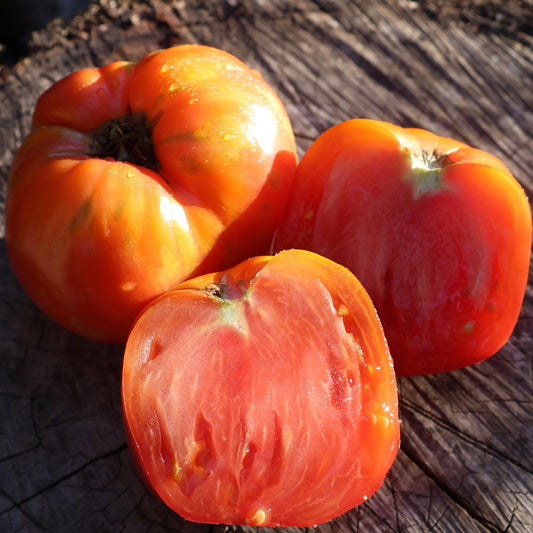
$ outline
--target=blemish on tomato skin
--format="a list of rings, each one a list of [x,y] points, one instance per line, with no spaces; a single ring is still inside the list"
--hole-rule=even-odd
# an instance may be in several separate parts
[[[130,292],[136,288],[137,284],[135,281],[127,281],[129,282],[124,282],[121,287],[124,292]]]
[[[74,215],[71,220],[68,227],[69,231],[72,232],[84,224],[89,218],[92,212],[93,206],[91,199],[87,198],[81,205],[78,210]]]
[[[473,321],[469,321],[465,323],[464,323],[462,327],[462,332],[468,334],[473,332],[475,327],[475,322]]]

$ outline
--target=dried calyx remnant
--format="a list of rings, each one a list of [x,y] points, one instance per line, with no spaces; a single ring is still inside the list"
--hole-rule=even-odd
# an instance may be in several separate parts
[[[152,131],[156,121],[150,123],[145,113],[142,112],[112,119],[102,124],[91,133],[91,139],[89,145],[89,155],[93,157],[110,158],[119,161],[125,161],[154,170],[159,169],[159,162],[156,156],[152,140]]]
[[[419,198],[426,193],[430,191],[440,190],[445,187],[442,177],[442,172],[445,167],[451,165],[454,161],[452,156],[453,152],[447,153],[443,153],[435,149],[432,151],[426,151],[414,145],[406,145],[406,152],[411,162],[411,167],[409,171],[405,176],[405,180],[411,183],[414,197]]]
[[[222,277],[221,281],[214,283],[210,283],[203,288],[201,290],[209,295],[209,296],[223,300],[231,300],[246,299],[250,294],[255,279],[261,271],[260,269],[255,275],[248,279],[244,279],[240,280],[236,283],[227,280],[225,276]]]
[[[226,295],[227,285],[223,283],[215,284],[216,283],[211,283],[202,290],[211,296],[216,298],[225,299]]]

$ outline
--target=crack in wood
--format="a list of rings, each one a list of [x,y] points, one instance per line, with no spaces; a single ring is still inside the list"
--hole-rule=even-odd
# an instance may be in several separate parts
[[[511,464],[529,474],[533,474],[533,469],[532,469],[499,451],[489,446],[483,442],[466,433],[450,421],[443,420],[435,416],[430,412],[415,404],[404,399],[401,399],[400,403],[402,411],[406,409],[416,413],[447,432],[451,433],[455,437],[479,450],[484,453],[504,462]],[[405,444],[402,444],[402,450],[404,450]]]
[[[4,510],[0,514],[4,514],[9,511],[14,507],[21,509],[26,504],[55,487],[61,484],[75,476],[90,466],[94,465],[94,464],[119,454],[128,449],[126,442],[117,448],[99,456],[90,459],[86,461],[81,465],[73,470],[62,476],[28,496],[19,501],[16,501],[8,495],[4,493],[7,498],[13,503],[13,506]]]
[[[393,501],[394,515],[396,522],[396,528],[395,530],[399,533],[401,533],[402,528],[400,522],[400,513],[398,504],[397,499],[397,491],[395,487],[394,475],[391,470],[388,475],[390,482],[392,498]]]
[[[492,522],[477,511],[474,505],[457,490],[446,484],[445,480],[440,478],[434,474],[425,462],[419,460],[410,452],[402,448],[403,453],[423,472],[425,476],[433,482],[438,489],[448,496],[449,499],[465,512],[474,520],[486,529],[489,533],[500,533],[503,531]]]
[[[4,515],[6,515],[12,511],[13,509],[17,509],[37,530],[41,531],[45,531],[46,529],[33,515],[19,505],[10,495],[0,488],[0,495],[2,496],[11,503],[11,506],[4,509],[0,512],[0,518]]]

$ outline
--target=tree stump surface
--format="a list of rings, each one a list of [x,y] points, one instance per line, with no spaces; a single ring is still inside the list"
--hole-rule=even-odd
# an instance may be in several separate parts
[[[8,170],[14,153],[29,130],[32,109],[39,94],[59,78],[82,67],[99,66],[118,59],[138,60],[150,50],[193,41],[223,48],[259,70],[280,95],[293,122],[300,155],[324,129],[349,118],[366,117],[429,129],[494,153],[506,162],[532,198],[533,182],[533,5],[530,1],[482,2],[391,0],[370,3],[364,0],[202,0],[149,1],[99,0],[65,26],[59,20],[34,36],[30,56],[0,71],[0,202],[3,213]],[[0,532],[227,531],[253,527],[193,524],[177,516],[146,489],[136,473],[125,440],[121,417],[120,390],[122,347],[93,343],[72,335],[50,321],[32,303],[15,280],[6,255],[2,221],[0,239]],[[399,379],[402,438],[401,450],[381,489],[364,504],[319,527],[316,531],[520,533],[533,532],[533,276],[531,271],[523,309],[511,339],[495,356],[479,364],[445,374]]]

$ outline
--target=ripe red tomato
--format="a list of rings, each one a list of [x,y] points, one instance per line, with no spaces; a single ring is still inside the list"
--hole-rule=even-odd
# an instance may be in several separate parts
[[[296,173],[294,191],[287,215],[275,238],[274,250],[294,247],[312,250],[346,266],[357,276],[370,295],[381,319],[398,375],[424,374],[445,371],[469,365],[491,356],[507,341],[517,321],[526,288],[531,249],[531,210],[523,189],[499,159],[459,142],[416,129],[404,129],[387,123],[360,119],[338,124],[321,135],[302,158]]]
[[[282,103],[259,74],[225,52],[204,46],[186,45],[149,54],[137,64],[118,62],[99,68],[81,70],[57,82],[38,99],[33,118],[33,129],[16,155],[10,171],[6,209],[6,244],[13,270],[30,297],[52,318],[75,333],[101,341],[124,342],[134,317],[146,303],[180,281],[197,274],[226,268],[250,256],[267,252],[274,231],[285,208],[296,164],[294,134]]]
[[[310,252],[293,250],[274,255],[252,258],[224,272],[203,276],[187,281],[150,304],[136,321],[126,346],[123,369],[122,394],[125,423],[132,453],[148,485],[173,509],[188,520],[211,523],[233,523],[268,526],[306,526],[324,522],[366,500],[379,488],[397,453],[399,441],[398,400],[393,364],[378,316],[364,288],[346,268]]]

